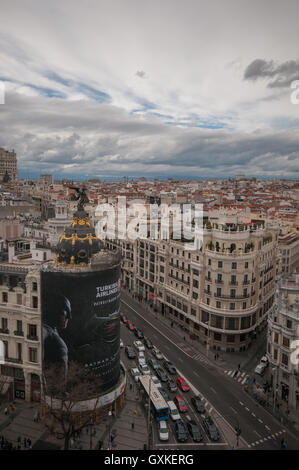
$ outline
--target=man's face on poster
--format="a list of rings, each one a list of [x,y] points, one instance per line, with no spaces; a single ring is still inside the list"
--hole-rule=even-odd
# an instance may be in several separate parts
[[[57,312],[57,316],[56,325],[58,329],[63,329],[67,328],[68,322],[71,317],[71,306],[69,300],[66,298],[64,298],[62,303],[60,307]]]

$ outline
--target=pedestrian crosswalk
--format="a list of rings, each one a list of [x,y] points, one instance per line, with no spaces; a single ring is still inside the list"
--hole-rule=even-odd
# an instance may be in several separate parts
[[[199,353],[195,354],[192,358],[199,361],[200,362],[204,363],[208,363],[209,362],[207,358],[202,353]]]
[[[224,370],[224,372],[225,374],[241,384],[242,385],[244,385],[248,378],[249,377],[248,374],[237,369],[232,369],[234,370],[229,369],[231,370]]]
[[[259,445],[267,441],[267,440],[271,440],[276,439],[284,433],[284,430],[280,430],[282,431],[277,432],[262,438],[256,441],[249,444],[248,445],[249,448],[258,446]]]

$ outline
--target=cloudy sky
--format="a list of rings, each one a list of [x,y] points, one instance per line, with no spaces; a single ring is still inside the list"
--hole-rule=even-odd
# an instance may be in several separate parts
[[[298,0],[208,0],[84,0],[53,0],[49,2],[37,0],[13,0],[1,4],[0,61],[0,85],[5,87],[5,104],[0,104],[0,146],[17,151],[20,176],[36,176],[45,172],[73,178],[137,176],[226,177],[241,173],[254,176],[299,177],[299,105],[291,103],[291,83],[299,78],[299,4]]]

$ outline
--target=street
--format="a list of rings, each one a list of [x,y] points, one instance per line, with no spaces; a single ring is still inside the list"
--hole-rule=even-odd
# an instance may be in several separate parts
[[[197,354],[192,347],[184,342],[169,325],[168,327],[153,316],[149,316],[139,303],[126,297],[121,304],[121,310],[137,327],[141,329],[146,337],[152,340],[155,345],[176,367],[181,374],[188,380],[195,394],[200,394],[207,403],[206,408],[222,432],[222,445],[236,447],[235,427],[241,428],[241,435],[239,441],[239,448],[279,450],[282,437],[287,440],[289,449],[299,449],[299,440],[281,425],[269,412],[255,402],[243,389],[242,380],[238,381],[233,379],[215,366],[201,354]],[[121,336],[125,344],[132,344],[136,336],[122,324]],[[184,397],[188,402],[190,413],[192,408],[186,393]],[[203,440],[202,445],[216,445]],[[159,443],[158,445],[166,448],[164,444]]]

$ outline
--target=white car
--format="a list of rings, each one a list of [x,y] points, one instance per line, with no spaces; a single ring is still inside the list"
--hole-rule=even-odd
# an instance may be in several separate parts
[[[268,367],[269,362],[267,356],[263,356],[260,361],[260,365],[261,364],[265,365],[265,367]]]
[[[168,441],[169,439],[169,433],[167,423],[165,420],[161,420],[160,422],[159,420],[159,439],[162,441]]]
[[[145,362],[141,361],[143,362],[139,362],[139,368],[143,375],[150,375],[150,370],[148,366]]]
[[[168,401],[167,403],[169,408],[170,414],[171,419],[174,421],[180,420],[181,418],[181,417],[177,408],[174,402],[172,401]]]
[[[255,373],[262,376],[264,373],[266,368],[265,364],[260,363],[260,364],[257,365],[255,369]]]
[[[135,342],[134,340],[134,344],[133,342],[135,348],[136,348],[138,352],[143,352],[145,351],[145,347],[141,341],[137,340]]]
[[[138,358],[138,362],[142,361],[145,362],[146,362],[145,359],[145,355],[143,351],[141,351],[140,353],[139,351]]]
[[[137,382],[139,381],[139,378],[142,374],[138,368],[131,368],[130,372],[136,383]]]
[[[160,351],[156,348],[154,347],[152,350],[153,355],[155,356],[157,360],[162,360],[164,357]]]
[[[152,381],[155,385],[157,388],[162,388],[162,386],[160,382],[156,376],[152,376]]]

